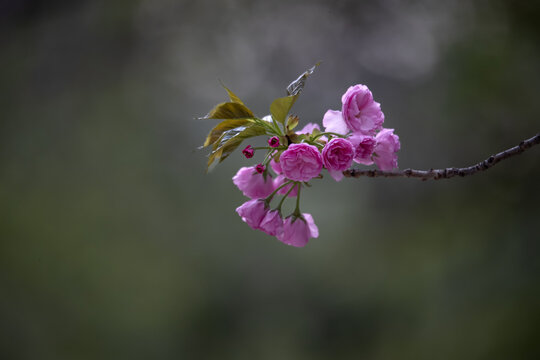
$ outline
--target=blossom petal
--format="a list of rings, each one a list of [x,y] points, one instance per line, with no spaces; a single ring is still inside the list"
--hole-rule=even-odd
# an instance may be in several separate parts
[[[330,175],[334,180],[338,182],[342,180],[344,176],[342,171],[332,170],[330,170],[328,171]]]
[[[332,132],[341,134],[345,135],[348,131],[348,128],[342,115],[342,111],[332,110],[328,110],[325,114],[323,118],[323,124],[326,132]]]
[[[315,223],[311,214],[307,213],[303,213],[303,215],[308,225],[310,232],[311,237],[314,238],[318,238],[319,234],[319,232],[318,228]]]

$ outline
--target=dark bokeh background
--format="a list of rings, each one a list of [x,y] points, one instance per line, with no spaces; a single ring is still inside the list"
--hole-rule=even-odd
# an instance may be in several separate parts
[[[323,60],[294,108],[303,123],[320,120],[327,108],[339,108],[341,95],[351,84],[366,83],[384,109],[387,127],[395,128],[401,138],[400,167],[421,168],[470,165],[538,133],[540,113],[540,5],[538,1],[294,1],[142,1],[2,0],[0,6],[0,356],[4,359],[532,359],[540,357],[539,149],[535,149],[473,177],[426,183],[411,179],[346,179],[338,184],[327,178],[303,194],[302,210],[313,214],[321,233],[303,249],[290,248],[242,223],[233,209],[245,200],[230,180],[238,168],[249,163],[237,153],[205,176],[205,151],[195,151],[214,122],[194,120],[226,97],[217,79],[221,79],[260,116],[266,115],[271,100],[284,94],[285,85],[317,61]]]

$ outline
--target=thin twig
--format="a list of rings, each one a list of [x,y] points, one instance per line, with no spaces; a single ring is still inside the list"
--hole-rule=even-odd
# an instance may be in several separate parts
[[[343,171],[344,176],[357,178],[362,176],[373,177],[411,177],[423,180],[433,179],[435,180],[451,178],[455,176],[463,177],[476,174],[478,172],[486,170],[492,167],[499,162],[521,153],[540,143],[540,133],[533,137],[523,141],[518,145],[497,154],[491,156],[487,159],[472,166],[461,168],[454,168],[456,167],[441,169],[420,170],[408,169],[397,171],[366,170],[354,169]]]

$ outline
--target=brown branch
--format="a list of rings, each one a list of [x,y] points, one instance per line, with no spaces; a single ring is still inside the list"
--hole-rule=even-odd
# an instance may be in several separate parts
[[[501,161],[522,153],[535,145],[540,144],[540,133],[533,137],[523,141],[518,145],[497,154],[491,156],[487,159],[472,166],[461,168],[454,168],[456,167],[441,169],[420,170],[408,169],[397,171],[366,170],[354,169],[343,171],[344,176],[357,178],[362,176],[373,177],[410,177],[420,179],[424,181],[430,179],[438,180],[451,178],[455,176],[463,177],[476,174],[478,172],[486,170],[492,167],[496,164]]]

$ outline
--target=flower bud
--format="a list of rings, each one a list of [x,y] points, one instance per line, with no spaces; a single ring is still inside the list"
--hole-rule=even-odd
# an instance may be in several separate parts
[[[251,145],[249,145],[243,150],[242,151],[243,155],[247,158],[252,158],[254,155],[254,150]]]

